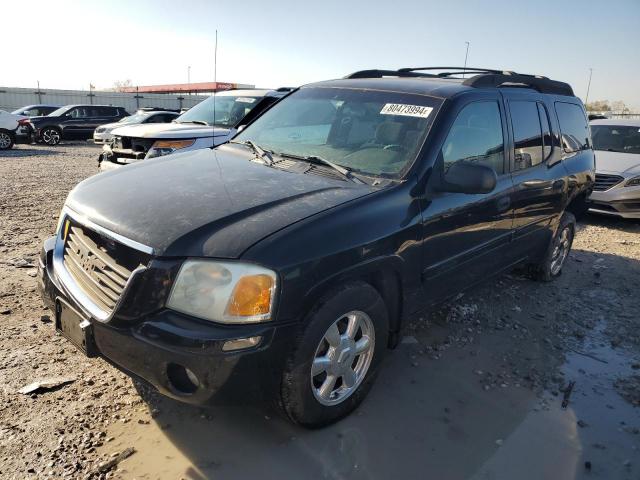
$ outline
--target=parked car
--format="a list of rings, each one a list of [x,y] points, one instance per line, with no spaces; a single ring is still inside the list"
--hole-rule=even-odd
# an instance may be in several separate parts
[[[592,212],[626,218],[640,219],[640,120],[631,120],[609,119],[607,120],[595,120],[590,122],[594,148],[597,153],[597,160],[596,179],[593,192],[590,196],[589,208]]]
[[[200,103],[181,115],[170,124],[158,125],[140,125],[128,126],[112,131],[113,142],[104,146],[102,154],[98,158],[99,170],[104,171],[111,170],[136,161],[162,156],[178,151],[186,151],[212,147],[225,142],[235,134],[240,126],[246,124],[288,93],[292,89],[266,90],[250,89],[252,90],[235,90],[220,92]]]
[[[13,111],[12,113],[17,115],[21,115],[29,117],[42,116],[46,116],[61,107],[58,105],[51,105],[39,104],[37,105],[29,105],[18,109]]]
[[[57,145],[62,139],[88,139],[92,137],[94,131],[98,126],[115,122],[129,115],[124,108],[104,105],[67,105],[56,110],[47,116],[30,118],[29,122],[35,141],[41,141],[48,145]]]
[[[112,139],[112,135],[111,133],[114,129],[128,125],[155,124],[170,123],[179,116],[179,114],[171,111],[151,110],[153,111],[139,111],[135,114],[121,119],[117,122],[103,125],[95,129],[93,136],[94,143],[99,144],[109,143]]]
[[[27,118],[26,116],[10,113],[0,109],[0,150],[7,150],[12,148],[16,141],[17,132],[25,122]]]
[[[141,107],[135,112],[137,113],[152,112],[166,112],[183,113],[178,109],[171,109],[159,107]]]
[[[560,275],[572,244],[575,227],[573,211],[582,209],[596,173],[585,109],[568,84],[541,77],[482,69],[458,68],[437,74],[432,69],[372,70],[299,88],[254,120],[229,142],[219,147],[181,153],[87,179],[72,190],[62,211],[55,236],[45,241],[40,258],[40,287],[47,305],[55,311],[57,328],[88,355],[100,355],[174,399],[200,405],[225,392],[277,399],[291,420],[313,428],[336,421],[353,410],[368,393],[387,348],[397,345],[403,325],[416,313],[516,265],[528,265],[533,277],[547,282]]]

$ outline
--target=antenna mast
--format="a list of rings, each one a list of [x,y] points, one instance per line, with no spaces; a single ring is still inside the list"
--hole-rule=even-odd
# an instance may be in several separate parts
[[[216,117],[217,89],[218,91],[217,84],[217,53],[218,33],[216,28],[215,33],[214,56],[214,81],[215,87],[213,95],[214,96],[213,105],[213,125],[212,148],[215,147],[215,133]]]

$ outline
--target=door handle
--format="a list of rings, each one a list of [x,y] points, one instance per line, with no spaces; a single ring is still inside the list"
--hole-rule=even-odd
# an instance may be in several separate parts
[[[553,182],[549,180],[546,180],[534,179],[532,180],[528,180],[521,183],[522,186],[526,188],[531,188],[550,189],[552,188]]]

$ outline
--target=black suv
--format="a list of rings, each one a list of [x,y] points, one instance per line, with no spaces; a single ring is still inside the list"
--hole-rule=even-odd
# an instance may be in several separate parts
[[[59,108],[46,116],[36,117],[31,117],[29,121],[34,139],[50,145],[56,145],[63,139],[87,139],[91,138],[95,129],[101,125],[116,122],[129,115],[124,108],[104,105],[68,105]]]
[[[41,287],[45,301],[56,312],[56,327],[89,355],[100,355],[169,396],[200,405],[225,392],[262,393],[277,399],[291,420],[312,427],[328,424],[351,412],[367,394],[386,349],[397,344],[402,326],[419,310],[456,295],[460,291],[517,265],[527,265],[532,275],[546,282],[559,275],[574,238],[575,214],[583,211],[594,180],[594,156],[583,106],[567,84],[542,77],[482,69],[466,69],[467,78],[460,78],[461,68],[358,72],[346,78],[308,85],[298,89],[263,113],[224,146],[174,155],[84,180],[69,194],[55,236],[45,241],[40,259]]]

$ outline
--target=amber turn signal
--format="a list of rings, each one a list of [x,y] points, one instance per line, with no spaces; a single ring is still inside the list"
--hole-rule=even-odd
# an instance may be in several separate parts
[[[252,316],[269,314],[271,307],[271,303],[274,286],[274,279],[270,276],[263,274],[256,274],[258,275],[245,276],[240,279],[236,285],[227,306],[227,310],[226,314],[230,316]]]

